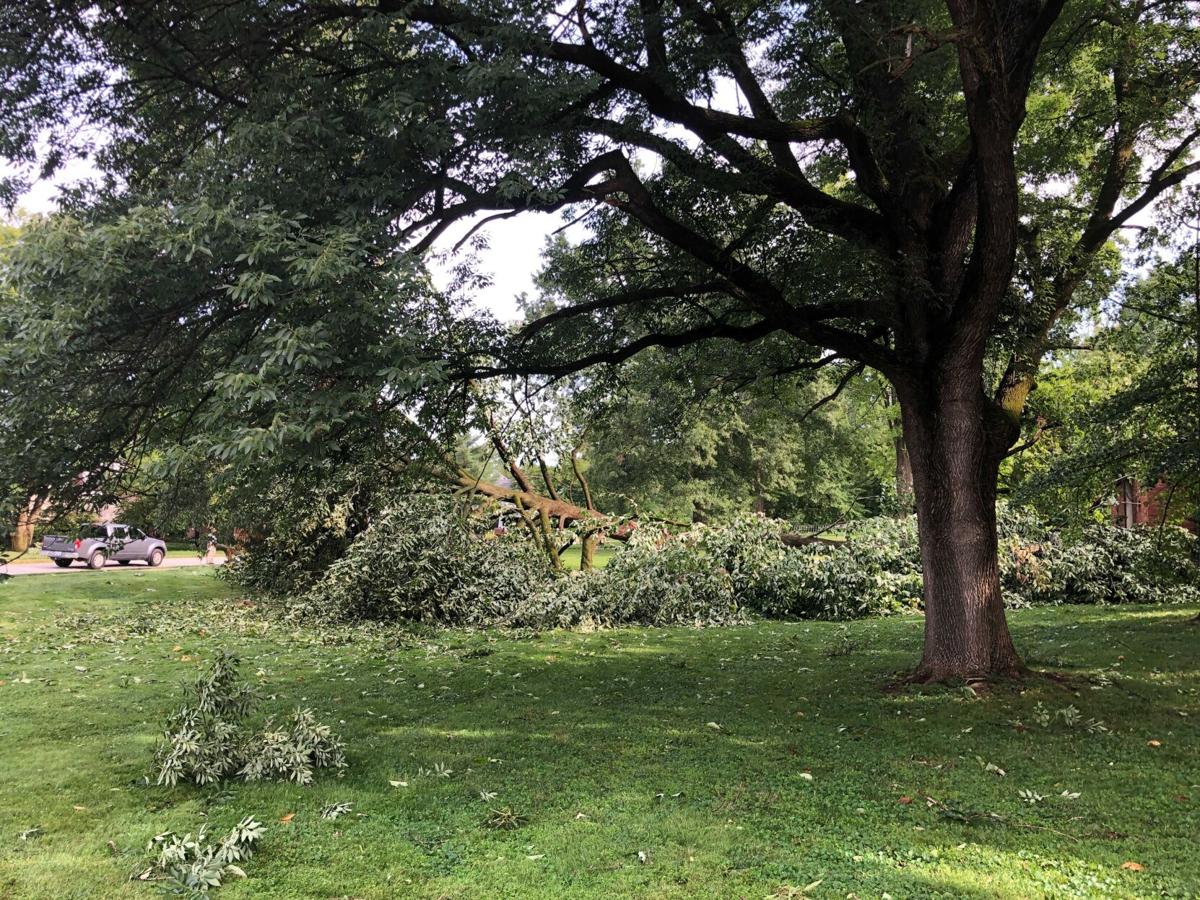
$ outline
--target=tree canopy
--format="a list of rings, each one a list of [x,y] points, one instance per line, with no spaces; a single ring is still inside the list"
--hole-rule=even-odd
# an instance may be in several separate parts
[[[647,512],[672,521],[719,521],[749,509],[806,526],[825,525],[896,509],[892,450],[885,386],[879,377],[863,377],[850,365],[814,377],[808,373],[759,379],[743,385],[748,367],[742,354],[728,353],[714,359],[694,350],[646,352],[601,383],[601,402],[591,405],[584,394],[580,416],[586,423],[588,474],[601,507],[618,513]]]
[[[995,491],[1000,463],[1017,440],[1041,358],[1112,283],[1120,258],[1113,237],[1199,169],[1196,97],[1200,34],[1191,2],[1022,0],[706,4],[697,0],[559,4],[523,1],[354,3],[259,0],[141,4],[105,0],[7,12],[0,57],[3,154],[51,169],[96,136],[104,181],[74,198],[70,219],[33,231],[29,261],[14,269],[19,288],[48,311],[71,302],[101,324],[125,304],[120,343],[137,369],[111,368],[138,386],[138,402],[121,414],[135,425],[152,409],[168,420],[153,384],[179,381],[190,364],[206,373],[194,382],[209,416],[172,411],[181,424],[203,420],[218,436],[208,447],[333,446],[342,420],[375,420],[380,398],[435,371],[453,381],[498,374],[561,376],[644,351],[710,341],[778,345],[812,368],[845,360],[881,372],[898,394],[919,512],[928,625],[921,679],[1020,672],[1004,620],[996,560]],[[550,262],[562,302],[507,342],[496,329],[428,322],[441,301],[423,295],[410,257],[467,242],[480,224],[534,211],[568,213],[587,226],[587,238]],[[80,414],[100,447],[130,432],[91,408]],[[65,323],[50,313],[38,341],[58,340]],[[41,431],[53,447],[66,443],[73,427]],[[403,307],[396,327],[377,298]],[[275,374],[298,386],[293,408]],[[451,293],[470,292],[473,277],[464,271]]]

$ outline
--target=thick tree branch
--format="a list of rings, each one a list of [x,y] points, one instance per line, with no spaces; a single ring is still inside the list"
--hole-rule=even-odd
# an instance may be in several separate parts
[[[502,365],[481,367],[470,373],[476,377],[491,377],[509,375],[541,375],[563,377],[597,365],[615,365],[650,347],[677,348],[706,340],[727,339],[742,343],[753,342],[779,330],[778,326],[764,319],[749,325],[717,323],[674,333],[649,333],[618,347],[579,356],[566,362],[531,359],[513,361]]]
[[[710,280],[684,285],[634,289],[561,308],[538,318],[521,328],[517,335],[520,341],[525,342],[555,323],[601,310],[612,309],[659,300],[715,293],[730,293],[730,286],[722,280]]]

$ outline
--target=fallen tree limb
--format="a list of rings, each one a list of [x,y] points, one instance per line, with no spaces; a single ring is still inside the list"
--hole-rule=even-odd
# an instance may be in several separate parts
[[[786,532],[781,535],[781,540],[784,545],[790,547],[797,547],[815,544],[819,544],[837,546],[843,545],[847,541],[822,537],[818,535],[807,535],[791,532]]]
[[[559,519],[566,524],[587,520],[594,521],[600,528],[619,525],[622,520],[593,509],[588,509],[558,498],[547,497],[534,491],[508,487],[483,480],[461,468],[455,481],[458,490],[476,493],[498,501],[511,504],[517,509],[535,512]],[[822,537],[820,533],[809,535],[793,532],[780,533],[780,541],[787,547],[799,547],[814,544],[841,546],[846,541]],[[628,535],[609,534],[610,539],[627,540]]]

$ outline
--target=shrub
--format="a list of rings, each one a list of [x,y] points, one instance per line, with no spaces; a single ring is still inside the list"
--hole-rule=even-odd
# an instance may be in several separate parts
[[[407,498],[378,518],[291,608],[298,613],[329,621],[397,620],[445,625],[547,627],[689,624],[714,625],[744,621],[746,609],[770,616],[837,619],[914,612],[922,606],[921,560],[915,517],[877,517],[853,523],[843,544],[817,543],[797,548],[786,548],[779,539],[788,523],[750,514],[717,526],[699,525],[679,535],[644,525],[605,569],[566,576],[552,574],[541,552],[521,530],[498,537],[467,516],[452,498],[418,495]],[[997,523],[1001,585],[1009,607],[1052,602],[1157,602],[1196,596],[1197,568],[1190,554],[1195,539],[1178,529],[1129,531],[1101,525],[1065,540],[1035,514],[1000,503]]]
[[[240,551],[217,574],[258,596],[299,596],[311,587],[333,563],[343,557],[351,543],[369,525],[375,510],[386,509],[397,485],[382,473],[372,452],[364,449],[362,454],[304,461],[283,474],[269,468],[240,468],[222,477],[216,504],[223,537],[232,538]]]
[[[251,739],[244,751],[245,762],[239,772],[247,781],[265,780],[290,781],[306,785],[311,783],[315,768],[345,768],[344,744],[332,732],[331,727],[318,723],[311,709],[298,709],[293,713],[289,726],[284,728],[274,728],[272,720],[268,719],[261,732]]]
[[[1015,507],[1001,501],[997,508],[998,558],[1002,590],[1007,607],[1016,608],[1043,601],[1053,583],[1052,563],[1062,539],[1034,511]]]
[[[1195,537],[1179,528],[1125,529],[1099,524],[1067,539],[1055,532],[1034,513],[1001,503],[998,508],[999,567],[1006,604],[1012,607],[1061,602],[1086,603],[1179,602],[1200,599],[1200,571],[1194,561]],[[767,563],[755,569],[754,580],[737,594],[740,601],[766,615],[838,619],[918,610],[922,603],[921,565],[915,518],[880,518],[859,521],[850,530],[845,545],[811,545],[767,558]]]
[[[259,733],[251,733],[244,723],[257,697],[252,688],[238,679],[238,657],[220,650],[211,665],[196,679],[194,702],[186,703],[168,718],[166,729],[154,752],[158,770],[157,783],[174,787],[180,780],[190,780],[203,786],[239,774],[247,780],[269,779],[311,783],[314,768],[342,768],[346,765],[343,746],[328,726],[319,724],[310,710],[297,710],[288,729],[278,730],[269,718]]]
[[[242,756],[240,741],[242,723],[256,699],[253,688],[239,680],[237,657],[221,649],[207,669],[199,675],[193,688],[195,700],[185,704],[168,718],[164,735],[156,749],[155,758],[158,768],[157,783],[173,786],[180,780],[191,780],[200,785],[209,784],[228,776],[240,767]]]
[[[287,496],[276,484],[262,502],[269,505],[272,516],[261,530],[256,530],[255,539],[216,571],[218,576],[260,596],[279,596],[300,594],[316,582],[327,568],[342,557],[353,538],[343,504],[330,504],[323,498],[315,499],[302,493],[298,496]]]
[[[1155,602],[1191,602],[1200,598],[1200,569],[1195,562],[1195,536],[1178,527],[1124,529],[1106,525],[1095,525],[1086,529],[1080,538],[1053,549],[1049,559],[1047,584],[1038,591],[1038,598],[1043,602],[1112,604]]]
[[[788,527],[786,522],[748,513],[719,526],[698,525],[688,533],[695,552],[705,555],[713,565],[723,569],[728,573],[735,594],[743,604],[755,605],[755,592],[761,588],[765,574],[782,561],[791,551],[781,543],[781,535]]]
[[[740,574],[749,564],[750,546],[697,529],[677,539],[658,529],[640,528],[606,569],[566,576],[552,574],[540,550],[520,531],[499,536],[472,523],[452,499],[417,495],[389,510],[355,541],[349,550],[293,608],[297,613],[331,621],[394,620],[466,626],[573,627],[587,623],[603,626],[623,624],[722,624],[741,620],[729,565]],[[723,555],[715,560],[711,548],[719,546]]]

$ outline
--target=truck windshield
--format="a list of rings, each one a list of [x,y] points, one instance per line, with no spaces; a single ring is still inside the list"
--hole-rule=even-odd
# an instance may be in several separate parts
[[[107,531],[104,525],[89,525],[81,527],[78,537],[83,540],[90,539],[103,539],[107,538]]]

